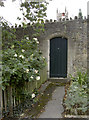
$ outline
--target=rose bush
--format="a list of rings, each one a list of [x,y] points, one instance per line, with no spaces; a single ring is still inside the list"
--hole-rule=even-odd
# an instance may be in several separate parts
[[[45,65],[45,58],[42,56],[42,52],[39,50],[38,46],[39,46],[38,40],[37,38],[33,38],[31,41],[28,36],[26,36],[20,41],[15,41],[13,45],[11,45],[8,49],[4,50],[3,51],[3,70],[2,74],[3,72],[2,78],[3,84],[4,86],[11,85],[15,85],[23,83],[23,85],[25,81],[40,80],[40,71]]]

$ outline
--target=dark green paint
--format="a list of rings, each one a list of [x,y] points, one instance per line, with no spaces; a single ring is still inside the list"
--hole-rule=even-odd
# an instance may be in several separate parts
[[[50,42],[50,77],[67,77],[67,39],[63,38],[56,37],[56,38],[51,39]]]

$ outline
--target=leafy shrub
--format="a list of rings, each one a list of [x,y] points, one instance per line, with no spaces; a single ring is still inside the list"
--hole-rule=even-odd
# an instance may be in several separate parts
[[[83,85],[87,84],[88,80],[88,78],[87,73],[82,72],[78,71],[77,74],[77,75],[78,76],[74,77],[71,75],[70,74],[72,81],[76,81],[77,82],[81,85]]]
[[[64,102],[64,104],[66,108],[66,110],[68,114],[74,114],[72,115],[76,114],[75,115],[87,114],[88,110],[89,110],[88,105],[89,107],[89,99],[88,95],[89,93],[89,89],[87,88],[87,84],[88,78],[86,72],[85,74],[80,72],[78,72],[77,77],[72,77],[71,85],[70,86],[68,90],[67,91],[67,96]]]
[[[33,40],[28,39],[30,38],[26,36],[20,41],[15,41],[14,44],[11,45],[8,49],[4,50],[3,51],[3,58],[2,56],[3,62],[3,69],[2,73],[3,73],[2,79],[4,87],[5,86],[10,85],[14,85],[21,84],[23,85],[25,81],[40,80],[40,69],[42,69],[45,65],[45,59],[46,58],[42,57],[42,53],[39,49],[38,47],[39,43],[38,39],[36,38],[31,39]]]

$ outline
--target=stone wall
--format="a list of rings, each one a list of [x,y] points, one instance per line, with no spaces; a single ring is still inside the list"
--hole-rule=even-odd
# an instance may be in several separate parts
[[[89,19],[87,22],[87,69],[89,75]]]
[[[39,39],[40,41],[40,47],[44,54],[44,55],[47,59],[48,66],[47,67],[47,74],[49,79],[49,70],[50,56],[49,49],[50,49],[49,42],[50,44],[50,39],[53,38],[58,37],[62,37],[67,38],[68,42],[68,56],[67,61],[68,59],[67,64],[67,75],[68,73],[67,77],[70,74],[74,75],[78,69],[79,70],[83,71],[87,70],[87,20],[74,20],[70,21],[66,21],[50,23],[46,23],[45,26],[45,32],[42,34],[41,35]]]
[[[89,21],[88,20],[76,19],[74,20],[67,21],[53,22],[49,22],[45,23],[45,27],[44,25],[45,30],[43,34],[42,32],[40,36],[39,35],[40,47],[41,51],[42,49],[43,55],[44,56],[45,56],[47,61],[47,65],[45,69],[46,73],[45,71],[45,77],[46,75],[48,79],[49,77],[49,72],[50,56],[50,39],[57,37],[63,37],[67,39],[68,41],[68,49],[67,53],[68,51],[67,64],[67,76],[68,78],[69,74],[75,75],[77,73],[75,72],[79,70],[83,71],[87,71],[88,67],[88,59],[87,52],[88,54],[87,48],[89,45],[88,43],[87,45],[88,40],[87,42],[87,36],[88,32],[87,27],[87,23],[89,23]],[[28,34],[29,34],[30,37],[33,32],[32,28],[29,25],[28,28],[24,31],[23,32],[22,28],[17,29],[17,34],[18,32],[19,37],[21,37],[23,33]]]

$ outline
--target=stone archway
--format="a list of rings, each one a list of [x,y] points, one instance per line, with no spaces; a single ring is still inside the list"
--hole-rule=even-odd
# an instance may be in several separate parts
[[[69,48],[68,45],[69,47],[68,37],[63,34],[57,33],[53,33],[55,34],[52,34],[46,37],[44,41],[43,39],[42,45],[45,45],[42,47],[41,45],[43,53],[46,58],[47,62],[47,69],[46,67],[47,71],[47,78],[50,78],[50,40],[57,37],[64,39],[64,38],[67,39],[67,46],[68,48],[67,53],[69,53]],[[68,63],[69,59],[69,54],[67,56],[67,68],[66,73],[68,73],[64,76],[67,77],[69,73],[69,61]],[[63,36],[64,36],[64,37],[63,38]],[[61,75],[61,77],[62,77],[62,76]]]

